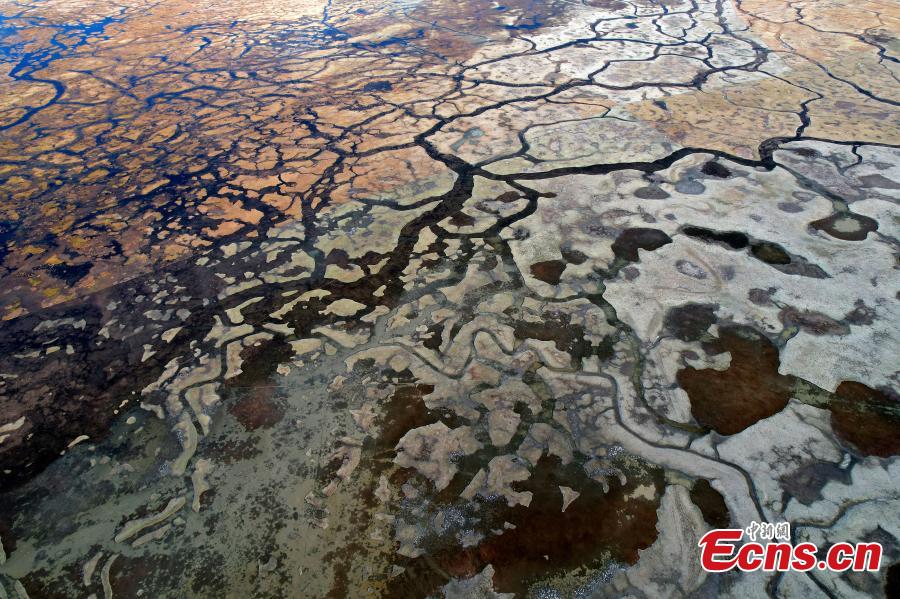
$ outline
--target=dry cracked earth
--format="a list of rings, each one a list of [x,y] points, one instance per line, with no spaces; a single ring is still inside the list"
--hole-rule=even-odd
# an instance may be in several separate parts
[[[1,0],[0,28],[0,598],[112,597],[900,597],[900,243],[900,7],[895,0],[218,0]],[[699,567],[697,540],[712,527],[745,527],[750,521],[789,521],[795,542],[879,541],[885,549],[881,572],[708,574]]]

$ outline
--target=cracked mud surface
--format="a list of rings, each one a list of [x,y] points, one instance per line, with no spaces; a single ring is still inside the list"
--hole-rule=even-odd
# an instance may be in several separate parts
[[[890,597],[900,575],[900,292],[897,201],[900,197],[900,10],[894,2],[739,0],[435,2],[168,0],[129,3],[51,0],[0,4],[0,597],[362,597],[587,596]],[[886,550],[881,573],[704,574],[695,547],[705,530],[788,519],[796,542],[879,541]]]

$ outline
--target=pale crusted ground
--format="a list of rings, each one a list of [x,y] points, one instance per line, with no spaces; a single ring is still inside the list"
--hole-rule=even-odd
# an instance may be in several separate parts
[[[891,2],[680,1],[486,2],[169,2],[129,4],[51,2],[0,5],[0,467],[0,593],[35,597],[578,596],[878,597],[900,573],[900,468],[898,212],[900,165],[899,9]],[[696,540],[711,527],[744,526],[754,520],[791,521],[797,542],[880,541],[886,550],[882,573],[707,575],[697,567]]]

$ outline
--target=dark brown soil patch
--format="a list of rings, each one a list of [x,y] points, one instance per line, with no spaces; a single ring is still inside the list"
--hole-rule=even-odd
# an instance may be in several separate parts
[[[704,347],[711,353],[729,352],[731,356],[730,367],[723,371],[688,367],[679,371],[677,375],[677,382],[689,395],[692,413],[697,422],[726,436],[740,432],[753,424],[782,410],[788,402],[794,379],[778,374],[778,368],[780,363],[778,350],[765,336],[748,327],[728,327],[721,330],[719,338]]]
[[[517,192],[513,191],[509,191],[502,194],[496,197],[495,200],[505,203],[509,203],[517,201],[522,196]]]
[[[443,342],[444,323],[437,323],[428,327],[426,333],[431,335],[423,339],[422,343],[424,347],[436,351],[439,349]]]
[[[247,394],[237,398],[229,405],[228,410],[245,429],[249,431],[265,428],[271,428],[281,420],[285,413],[284,405],[280,402],[273,398],[273,389],[266,387],[255,387],[248,390]]]
[[[586,567],[597,567],[610,558],[621,563],[636,564],[639,550],[649,547],[656,539],[657,510],[663,485],[661,471],[653,471],[646,475],[629,478],[624,486],[613,476],[606,494],[601,485],[587,478],[578,465],[563,466],[557,457],[544,457],[538,463],[531,478],[515,488],[533,492],[533,498],[529,507],[508,508],[503,500],[482,503],[495,530],[501,529],[504,521],[515,526],[497,535],[489,535],[479,546],[465,549],[451,548],[409,561],[404,573],[391,581],[388,596],[424,597],[432,594],[451,577],[468,578],[480,572],[490,563],[494,568],[493,586],[496,591],[524,596],[531,585],[553,575]],[[568,486],[582,494],[562,512],[560,485]],[[654,498],[629,497],[637,487],[649,483],[654,486]]]
[[[705,479],[701,479],[695,483],[690,492],[690,497],[692,501],[700,510],[704,520],[711,526],[715,528],[726,528],[730,525],[731,519],[729,510],[722,494],[712,487],[709,481]]]
[[[624,487],[616,480],[610,486],[610,491],[604,494],[602,486],[582,476],[581,483],[554,457],[541,459],[530,479],[520,486],[522,490],[531,491],[534,495],[530,507],[514,507],[508,519],[516,528],[490,538],[478,548],[480,557],[495,568],[494,587],[499,592],[525,593],[529,582],[547,575],[594,564],[608,553],[618,561],[634,565],[638,559],[638,551],[649,547],[657,538],[656,522],[661,484],[658,480],[654,500],[627,497],[639,483],[631,480]],[[563,513],[560,485],[571,486],[581,494]]]
[[[459,227],[472,226],[476,221],[474,217],[462,212],[458,212],[450,218],[450,221],[454,226]]]
[[[250,431],[262,428],[270,428],[279,422],[285,414],[285,408],[282,402],[274,398],[276,387],[270,384],[264,384],[274,373],[279,364],[288,361],[293,354],[290,344],[281,336],[277,337],[243,349],[241,353],[241,373],[226,383],[225,388],[230,394],[228,410],[246,430]]]
[[[710,326],[716,322],[716,315],[717,305],[709,304],[691,304],[675,307],[669,310],[665,319],[665,326],[675,337],[684,341],[697,341],[706,333]]]
[[[891,398],[886,394],[858,382],[844,381],[836,388],[835,397],[830,406],[832,427],[839,438],[848,443],[863,454],[881,457],[888,457],[900,454],[900,401]]]
[[[380,434],[376,442],[378,451],[393,450],[402,437],[410,430],[438,422],[441,414],[429,410],[422,398],[434,391],[434,386],[425,384],[409,384],[398,386],[388,401],[384,404],[383,413],[385,414],[381,423]]]
[[[566,267],[566,263],[560,260],[550,260],[532,264],[530,267],[531,274],[536,278],[551,285],[558,285],[562,274]]]
[[[606,340],[595,346],[585,337],[586,333],[582,325],[572,324],[568,315],[561,313],[547,313],[543,322],[518,321],[513,324],[515,337],[519,339],[534,339],[542,341],[552,341],[557,349],[572,355],[572,364],[579,367],[582,359],[591,355],[596,355],[602,361],[611,357],[613,353],[611,343]]]
[[[785,306],[778,315],[785,327],[797,327],[808,333],[815,335],[845,335],[850,333],[850,327],[845,324],[819,312],[800,310],[791,306]]]
[[[612,245],[613,252],[618,257],[631,262],[635,262],[639,261],[639,255],[638,250],[641,249],[652,251],[672,242],[672,239],[664,232],[656,229],[648,228],[630,228],[622,231]]]
[[[567,248],[561,248],[561,252],[563,259],[570,263],[577,265],[583,264],[588,258],[588,256],[579,250]]]
[[[852,213],[837,213],[825,218],[811,222],[810,226],[816,230],[820,230],[835,238],[850,241],[861,241],[865,239],[870,232],[874,232],[878,227],[878,223],[873,219],[865,216]]]
[[[885,585],[884,589],[886,599],[900,599],[900,562],[892,564],[887,570],[885,577]]]

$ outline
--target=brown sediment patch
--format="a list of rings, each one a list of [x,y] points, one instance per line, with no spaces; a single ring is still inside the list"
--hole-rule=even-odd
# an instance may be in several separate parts
[[[787,306],[779,312],[779,318],[785,327],[797,327],[808,333],[815,335],[845,335],[850,333],[850,326],[834,319],[822,313],[813,311],[800,310],[791,306]]]
[[[667,313],[665,319],[665,326],[675,337],[684,341],[698,341],[716,321],[716,311],[719,307],[714,304],[700,304],[691,303],[671,308]]]
[[[563,259],[572,264],[579,265],[584,263],[588,258],[588,256],[582,252],[576,249],[568,248],[561,248],[561,252]]]
[[[848,241],[861,241],[865,239],[869,233],[877,230],[879,224],[873,219],[865,216],[852,213],[836,213],[828,217],[811,222],[810,226],[814,229],[822,231],[835,238]]]
[[[439,349],[443,342],[444,324],[442,323],[437,323],[427,327],[426,334],[430,336],[423,339],[422,343],[424,347],[436,351]]]
[[[325,262],[326,265],[335,265],[345,270],[348,270],[352,268],[349,259],[349,254],[344,250],[339,248],[335,248],[330,251],[326,257]]]
[[[390,398],[384,405],[383,411],[384,415],[380,425],[380,433],[376,441],[377,449],[384,451],[394,449],[402,437],[410,430],[438,422],[441,416],[436,412],[429,410],[422,399],[434,390],[434,386],[426,384],[404,384],[398,386]]]
[[[884,592],[887,599],[900,599],[900,562],[897,562],[888,567],[885,575]]]
[[[888,457],[900,454],[900,400],[890,397],[885,393],[854,381],[843,381],[837,388],[829,407],[831,414],[831,424],[837,436],[863,454],[881,457]]]
[[[580,366],[582,359],[591,355],[596,355],[602,360],[610,358],[613,354],[611,341],[605,340],[595,347],[585,338],[586,333],[582,325],[572,324],[568,315],[561,313],[553,312],[545,314],[543,322],[516,321],[513,326],[515,337],[519,339],[534,339],[542,341],[552,341],[558,350],[568,353],[572,358],[573,365]]]
[[[283,418],[285,413],[285,408],[282,403],[273,398],[273,389],[268,387],[254,387],[246,394],[230,404],[227,411],[247,430],[252,431],[261,428],[271,428]]]
[[[531,582],[554,573],[596,565],[608,556],[616,561],[634,565],[639,558],[638,551],[649,547],[656,539],[657,509],[662,488],[661,475],[655,478],[651,497],[631,496],[642,480],[628,480],[623,487],[617,479],[611,482],[609,492],[604,492],[601,485],[575,473],[572,468],[564,468],[556,456],[541,458],[529,480],[517,486],[523,491],[530,491],[534,494],[530,507],[516,506],[508,519],[516,528],[491,537],[477,549],[481,558],[495,567],[494,587],[501,592],[523,593]],[[581,495],[562,513],[563,497],[558,487],[562,485],[571,487]]]
[[[567,265],[566,263],[560,260],[550,260],[532,264],[530,267],[531,274],[536,278],[551,285],[558,285],[560,281],[561,276]]]
[[[496,197],[495,200],[505,203],[510,203],[516,201],[522,197],[520,193],[513,191],[508,191]]]
[[[697,506],[706,522],[711,526],[715,528],[726,528],[730,525],[731,519],[730,513],[723,497],[721,493],[714,489],[708,479],[699,479],[693,486],[690,491],[690,499]]]
[[[611,246],[614,254],[618,257],[631,262],[635,262],[639,261],[639,255],[638,250],[641,249],[652,251],[672,242],[672,239],[664,232],[656,229],[648,228],[629,228],[621,232]]]
[[[602,485],[586,477],[578,464],[563,466],[557,456],[546,456],[539,461],[530,479],[513,487],[518,491],[530,491],[534,495],[528,508],[521,505],[510,508],[502,501],[480,502],[485,517],[484,528],[502,533],[489,535],[476,547],[443,549],[409,561],[403,574],[390,581],[389,596],[422,597],[431,595],[450,578],[470,578],[491,564],[495,571],[493,586],[496,591],[524,596],[530,587],[553,576],[586,568],[601,568],[611,562],[633,564],[639,559],[639,551],[648,547],[657,539],[657,511],[663,484],[661,471],[655,470],[629,476],[624,486],[616,477],[611,480],[609,491],[604,493]],[[581,494],[562,512],[563,497],[559,486],[567,486]]]
[[[758,421],[781,411],[788,402],[793,384],[792,377],[780,375],[778,369],[780,363],[778,349],[763,335],[747,327],[727,327],[721,329],[719,338],[704,346],[707,351],[714,354],[728,351],[731,355],[731,365],[725,370],[684,368],[677,373],[678,385],[687,392],[690,399],[692,413],[697,422],[726,436],[740,432]]]
[[[458,227],[462,227],[474,225],[476,221],[473,217],[463,212],[458,212],[450,217],[450,221],[454,226]]]
[[[283,418],[285,411],[283,403],[275,398],[276,385],[272,384],[261,384],[273,375],[278,365],[288,360],[293,354],[291,346],[280,336],[273,338],[245,348],[241,351],[241,373],[226,384],[226,389],[233,393],[227,410],[248,431],[256,430],[260,428],[271,428]]]

